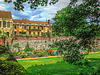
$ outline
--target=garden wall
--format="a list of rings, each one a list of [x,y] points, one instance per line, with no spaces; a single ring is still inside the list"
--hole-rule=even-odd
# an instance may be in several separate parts
[[[13,47],[14,44],[19,43],[20,50],[24,50],[27,43],[28,42],[30,47],[36,49],[49,49],[50,47],[48,45],[53,43],[54,41],[55,43],[56,37],[50,37],[52,38],[44,37],[18,37],[14,38],[12,43],[11,44],[12,38],[6,38],[5,46],[6,45],[8,40],[10,46],[10,50],[13,52],[17,52],[18,50],[18,49]],[[97,43],[95,43],[96,47],[96,48],[100,48],[100,39],[94,41]],[[58,41],[61,40],[63,40],[71,38],[72,37],[58,37]],[[49,39],[50,39],[50,40],[49,41]],[[1,41],[2,41],[2,40],[1,39]]]
[[[95,46],[96,48],[100,48],[100,39],[96,39],[95,42]]]
[[[53,44],[53,42],[55,42],[56,41],[56,38],[54,37],[49,38],[49,37],[17,37],[13,41],[12,45],[11,42],[8,43],[10,44],[10,50],[11,50],[11,52],[17,52],[18,50],[18,49],[13,47],[14,44],[19,43],[20,50],[24,50],[25,49],[25,47],[27,45],[27,41],[29,43],[29,47],[34,48],[34,49],[45,49],[46,50],[48,49],[51,48],[48,46],[49,44]],[[58,42],[59,40],[65,40],[65,39],[69,39],[70,37],[60,37],[58,38]],[[7,43],[7,40],[6,40],[6,43]],[[7,38],[7,39],[9,39]]]

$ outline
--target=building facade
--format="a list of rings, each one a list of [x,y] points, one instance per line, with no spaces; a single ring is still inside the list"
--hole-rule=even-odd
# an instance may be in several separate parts
[[[11,34],[16,35],[24,34],[27,35],[25,34],[30,35],[36,36],[34,35],[42,36],[44,32],[45,33],[49,31],[52,36],[52,25],[50,25],[50,20],[47,21],[46,19],[46,22],[36,21],[27,20],[26,18],[21,19],[23,20],[12,19],[12,16],[10,11],[0,11],[0,29],[2,33],[7,32],[7,35],[10,36]]]

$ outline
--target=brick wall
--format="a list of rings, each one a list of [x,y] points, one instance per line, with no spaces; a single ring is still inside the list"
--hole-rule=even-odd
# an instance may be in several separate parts
[[[18,51],[17,48],[13,48],[13,45],[17,43],[19,43],[20,49],[21,50],[23,50],[25,47],[28,41],[30,47],[34,48],[35,49],[48,49],[51,47],[48,47],[48,45],[53,43],[56,39],[56,37],[52,37],[51,36],[50,41],[48,37],[23,37],[17,36],[19,37],[15,37],[18,39],[14,39],[13,42],[14,43],[11,43],[12,39],[13,38],[8,37],[10,38],[6,38],[5,46],[7,44],[7,40],[8,41],[10,45],[10,49],[12,52],[15,51],[13,52]],[[96,44],[95,42],[96,48],[100,48],[100,38],[99,40],[95,40]],[[71,37],[58,37],[58,40],[57,41],[68,39]],[[3,39],[0,39],[0,44],[4,45],[3,44]],[[79,41],[79,40],[78,39],[78,41]]]

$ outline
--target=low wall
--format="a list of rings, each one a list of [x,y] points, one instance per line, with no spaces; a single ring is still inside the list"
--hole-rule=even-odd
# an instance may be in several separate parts
[[[24,50],[26,45],[27,45],[27,41],[28,42],[30,47],[36,49],[47,49],[51,48],[47,45],[52,44],[53,44],[54,41],[55,43],[56,39],[56,37],[50,37],[52,38],[44,37],[15,37],[17,38],[13,39],[13,41],[11,44],[12,38],[6,38],[5,46],[6,45],[8,40],[10,46],[10,50],[13,52],[17,52],[18,50],[18,49],[13,47],[14,44],[19,43],[20,50]],[[100,48],[100,39],[94,41],[97,42],[95,44],[96,48]],[[62,40],[68,39],[72,37],[58,37],[58,40],[57,41]]]
[[[96,39],[95,42],[95,46],[96,48],[100,48],[100,39]]]
[[[54,37],[49,37],[51,38],[47,37],[16,37],[13,41],[12,45],[10,41],[9,43],[10,45],[10,47],[11,52],[17,52],[18,50],[18,49],[13,47],[14,44],[19,43],[20,50],[24,50],[26,45],[27,45],[27,41],[29,43],[29,47],[36,49],[45,49],[46,50],[51,48],[47,45],[52,44],[56,41],[56,38]],[[58,41],[61,40],[69,39],[71,37],[58,37]],[[7,45],[8,38],[6,39],[6,43]],[[9,40],[11,40],[10,38]]]

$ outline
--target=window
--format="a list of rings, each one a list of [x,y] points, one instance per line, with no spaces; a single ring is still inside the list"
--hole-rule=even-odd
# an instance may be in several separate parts
[[[26,34],[26,32],[21,32],[21,34]]]
[[[31,31],[29,31],[29,36],[31,33]]]
[[[21,34],[21,32],[18,33]]]
[[[40,28],[43,30],[43,27]]]
[[[34,28],[35,30],[35,25]]]
[[[31,26],[29,26],[29,29],[31,29]]]
[[[10,22],[8,22],[7,25],[8,28],[10,28]]]
[[[38,29],[39,31],[39,26]]]
[[[35,36],[35,31],[34,34]]]
[[[42,37],[43,36],[43,32],[41,32]]]
[[[7,22],[3,21],[3,27],[6,28],[6,23]]]
[[[38,35],[39,37],[39,33],[38,31]]]
[[[24,26],[24,29],[26,29],[26,26]]]
[[[16,30],[16,25],[14,27]]]
[[[16,35],[16,31],[15,30],[14,35]]]
[[[1,27],[1,20],[0,22],[0,29]]]

